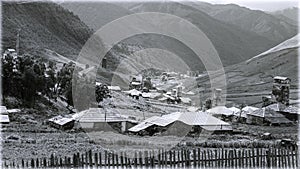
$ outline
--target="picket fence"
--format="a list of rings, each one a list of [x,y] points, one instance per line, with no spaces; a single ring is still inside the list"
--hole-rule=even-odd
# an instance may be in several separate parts
[[[71,156],[67,156],[63,157],[52,154],[50,158],[22,159],[23,160],[14,161],[2,160],[2,168],[96,168],[117,167],[124,168],[128,167],[133,168],[180,168],[184,167],[199,168],[299,168],[299,160],[298,151],[294,150],[270,148],[234,149],[224,148],[218,148],[214,149],[210,148],[197,148],[195,149],[169,150],[167,151],[162,149],[157,151],[136,151],[133,158],[128,158],[126,152],[121,152],[115,153],[108,151],[96,152],[90,151],[82,153],[75,153]]]

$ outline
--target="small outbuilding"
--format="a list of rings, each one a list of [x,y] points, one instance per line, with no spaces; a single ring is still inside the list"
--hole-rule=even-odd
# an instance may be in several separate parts
[[[53,127],[58,129],[65,130],[72,129],[74,126],[74,120],[73,118],[68,116],[63,116],[59,115],[49,119],[48,121],[49,125]]]

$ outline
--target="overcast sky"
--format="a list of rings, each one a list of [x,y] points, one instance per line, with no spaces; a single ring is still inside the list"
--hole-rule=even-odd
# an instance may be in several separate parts
[[[241,6],[247,7],[251,9],[256,9],[266,11],[272,11],[279,10],[287,8],[295,7],[299,7],[299,2],[300,0],[197,0],[199,1],[203,1],[208,2],[214,4],[228,4],[232,3],[233,4],[237,4]],[[162,1],[162,2],[167,1],[169,0],[87,0],[90,1],[104,1],[108,2],[113,1],[129,2],[136,1]],[[84,2],[86,0],[51,0],[60,3],[67,1],[80,1]],[[185,0],[172,0],[175,1],[187,1]],[[196,0],[186,0],[189,1],[198,1]]]
[[[299,5],[299,0],[198,0],[200,1],[204,1],[215,4],[230,4],[228,3],[238,4],[238,5],[247,7],[251,9],[255,9],[267,11],[272,11],[279,10],[292,7],[298,7]]]

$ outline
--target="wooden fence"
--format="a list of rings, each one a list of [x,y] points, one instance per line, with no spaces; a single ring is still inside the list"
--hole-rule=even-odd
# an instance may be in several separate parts
[[[161,168],[179,168],[183,167],[202,168],[279,168],[299,168],[299,164],[298,162],[299,158],[297,150],[256,148],[250,149],[218,149],[199,148],[195,149],[173,150],[167,151],[163,150],[153,151],[134,152],[134,158],[128,158],[126,152],[113,153],[108,151],[98,152],[89,151],[84,153],[76,153],[71,156],[61,157],[53,155],[49,158],[25,159],[17,161],[2,161],[2,167],[6,168],[84,168],[118,167],[132,167],[136,168],[147,167],[152,168],[156,167]]]

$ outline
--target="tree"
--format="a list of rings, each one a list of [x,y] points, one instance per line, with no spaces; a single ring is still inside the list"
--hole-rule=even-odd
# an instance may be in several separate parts
[[[106,85],[100,84],[102,85],[97,85],[96,88],[95,92],[96,94],[96,101],[99,103],[103,101],[103,99],[109,97],[109,90],[107,86],[108,85]]]

